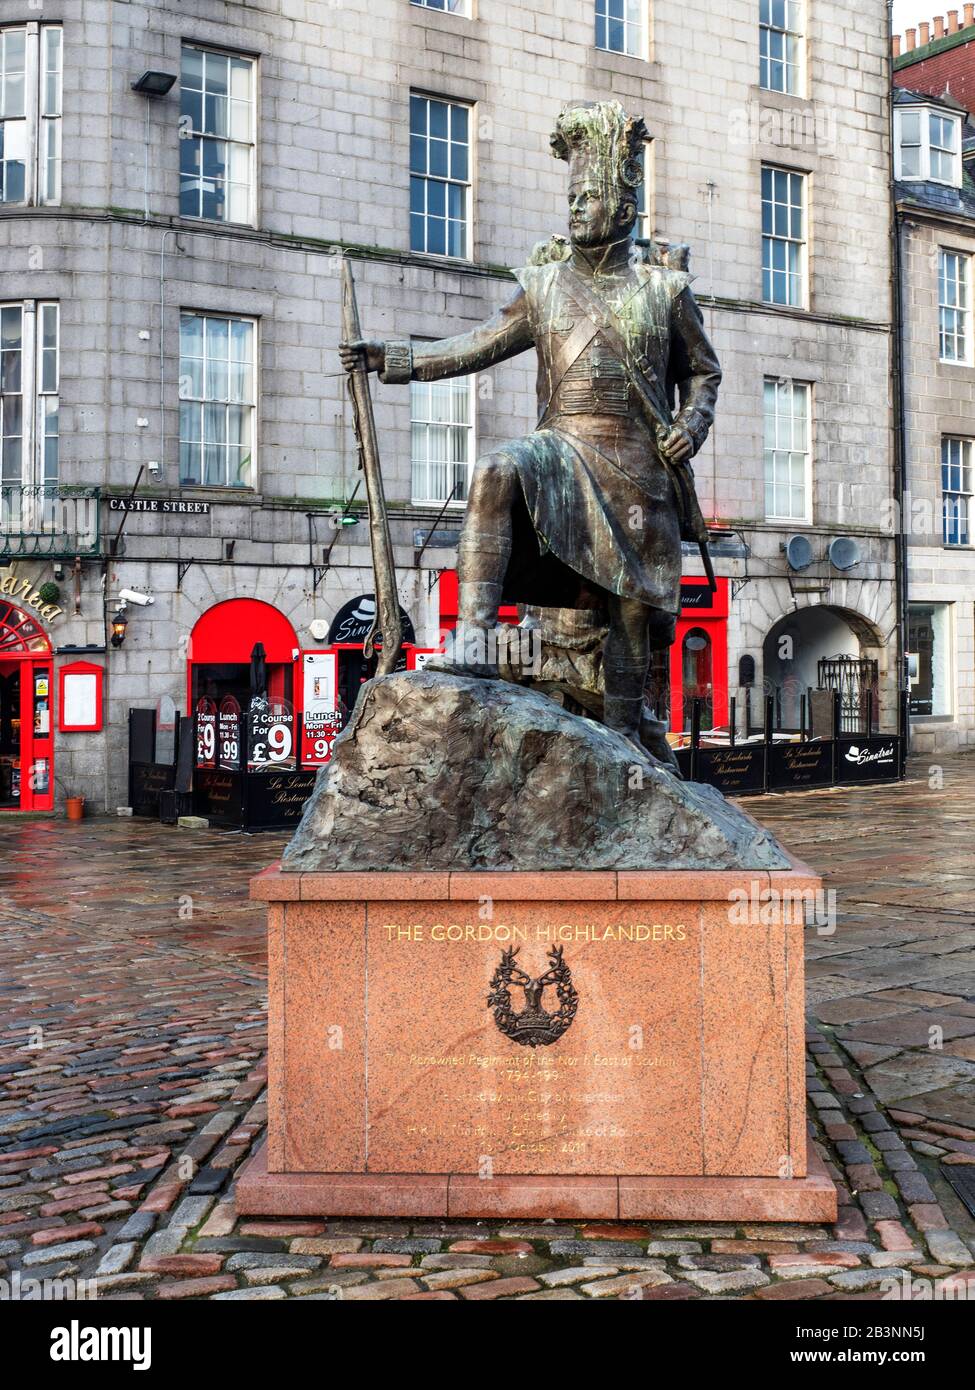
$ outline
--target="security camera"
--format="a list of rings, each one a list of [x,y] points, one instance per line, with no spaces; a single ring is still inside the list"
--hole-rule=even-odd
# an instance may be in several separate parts
[[[151,604],[155,601],[152,595],[128,589],[123,589],[119,591],[118,598],[124,602],[130,602],[142,606],[146,606]]]

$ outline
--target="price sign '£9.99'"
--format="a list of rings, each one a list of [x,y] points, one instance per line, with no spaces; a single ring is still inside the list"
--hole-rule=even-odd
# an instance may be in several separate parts
[[[331,757],[333,741],[342,728],[341,714],[338,710],[325,713],[304,713],[302,724],[301,749],[301,765],[306,768],[319,766],[328,762]]]
[[[196,752],[195,765],[199,768],[216,768],[217,720],[217,709],[215,703],[207,697],[203,697],[198,700],[196,707]]]
[[[338,687],[338,655],[333,649],[302,652],[302,681],[303,703],[300,755],[300,763],[303,768],[321,767],[331,759],[333,741],[342,728],[342,715],[339,708]]]
[[[294,769],[296,765],[294,742],[294,716],[292,707],[287,701],[277,700],[264,707],[256,710],[252,706],[249,714],[248,771],[266,771]]]
[[[239,771],[241,760],[241,707],[238,701],[233,695],[227,694],[221,701],[218,714],[218,765],[221,770]]]

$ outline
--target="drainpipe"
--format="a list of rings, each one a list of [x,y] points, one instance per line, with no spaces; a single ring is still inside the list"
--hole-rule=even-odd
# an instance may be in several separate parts
[[[895,536],[895,589],[898,675],[897,684],[898,706],[897,714],[898,728],[906,751],[910,741],[910,721],[904,696],[907,686],[907,624],[909,591],[908,568],[908,519],[904,513],[908,492],[908,460],[906,442],[905,366],[905,336],[903,278],[903,220],[897,206],[894,172],[894,121],[892,41],[893,33],[892,0],[887,0],[887,56],[890,158],[890,246],[891,268],[893,455],[897,529]]]

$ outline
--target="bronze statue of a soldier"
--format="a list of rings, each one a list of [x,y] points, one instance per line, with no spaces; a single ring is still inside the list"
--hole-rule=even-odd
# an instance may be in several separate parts
[[[711,427],[721,373],[684,270],[647,257],[633,240],[646,128],[614,102],[570,104],[559,115],[551,147],[569,166],[569,241],[557,236],[535,248],[527,265],[515,271],[519,290],[492,318],[468,332],[436,342],[348,342],[340,350],[349,369],[362,360],[386,382],[426,381],[483,371],[534,346],[537,350],[539,422],[534,431],[481,457],[474,470],[458,552],[459,620],[448,649],[435,668],[464,675],[499,678],[494,635],[500,602],[516,602],[540,613],[543,638],[569,651],[569,670],[541,670],[542,683],[572,694],[582,709],[674,767],[662,724],[643,707],[651,651],[672,645],[679,604],[682,538],[698,540],[710,575],[704,528],[689,465]]]

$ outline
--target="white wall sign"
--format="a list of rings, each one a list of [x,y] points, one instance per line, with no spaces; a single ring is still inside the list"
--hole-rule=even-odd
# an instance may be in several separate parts
[[[63,700],[62,717],[63,723],[74,728],[97,728],[97,677],[95,673],[66,673],[63,682]]]

